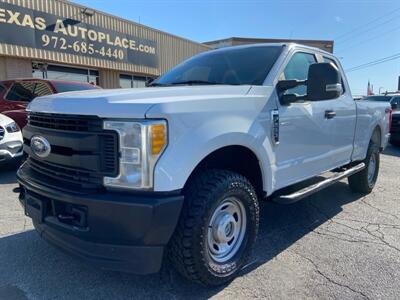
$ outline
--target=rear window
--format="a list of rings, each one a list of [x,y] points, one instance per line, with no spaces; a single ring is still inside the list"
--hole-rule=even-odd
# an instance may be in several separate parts
[[[394,103],[398,105],[399,107],[400,105],[400,96],[398,97],[394,97],[391,101],[391,103]]]
[[[6,96],[6,100],[13,101],[31,102],[34,98],[38,97],[52,94],[52,91],[48,84],[43,82],[27,81],[22,82],[17,82],[13,84],[10,90]]]
[[[370,101],[374,101],[389,102],[391,100],[392,96],[367,96],[369,97],[365,97],[364,100]]]
[[[87,85],[75,83],[54,82],[53,82],[52,83],[58,93],[66,92],[75,91],[89,90],[98,89],[99,87],[92,85],[87,84]]]

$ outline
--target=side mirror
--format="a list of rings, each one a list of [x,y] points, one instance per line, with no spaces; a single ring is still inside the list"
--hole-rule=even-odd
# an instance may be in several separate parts
[[[338,69],[334,64],[330,63],[316,63],[311,65],[310,65],[308,73],[307,88],[307,99],[311,101],[324,100],[333,99],[338,98],[342,94],[343,90],[342,83],[342,79],[340,73]]]
[[[292,103],[297,102],[301,97],[296,94],[284,94],[280,96],[280,101],[282,105],[288,105]]]
[[[282,80],[277,83],[277,89],[279,93],[283,93],[287,90],[294,88],[300,85],[304,85],[305,83],[305,81],[295,80]]]
[[[391,106],[392,110],[397,110],[398,108],[398,104],[396,103],[391,103]]]
[[[276,87],[280,101],[282,105],[288,105],[294,102],[296,102],[300,100],[304,100],[304,96],[300,96],[296,94],[285,94],[286,91],[301,85],[306,85],[307,80],[282,80],[278,82]]]
[[[148,77],[145,82],[145,86],[148,87],[152,84],[151,83],[156,79],[154,79],[150,77]]]

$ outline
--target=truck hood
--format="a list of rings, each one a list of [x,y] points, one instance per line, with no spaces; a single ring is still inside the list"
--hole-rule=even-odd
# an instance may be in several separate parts
[[[148,110],[155,105],[174,102],[177,106],[181,102],[196,101],[204,99],[224,99],[229,98],[242,97],[247,94],[251,87],[248,85],[237,86],[227,85],[203,86],[190,86],[162,87],[131,89],[95,90],[63,93],[41,97],[37,98],[31,102],[27,108],[28,111],[51,113],[83,115],[95,115],[104,118],[144,118]]]

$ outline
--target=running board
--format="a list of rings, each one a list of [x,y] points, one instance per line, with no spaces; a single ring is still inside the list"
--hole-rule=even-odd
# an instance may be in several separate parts
[[[361,163],[353,167],[342,172],[334,174],[334,175],[322,181],[302,189],[291,194],[285,195],[281,195],[274,198],[273,197],[273,201],[283,204],[290,204],[298,201],[325,188],[341,180],[361,171],[366,167],[365,163]]]

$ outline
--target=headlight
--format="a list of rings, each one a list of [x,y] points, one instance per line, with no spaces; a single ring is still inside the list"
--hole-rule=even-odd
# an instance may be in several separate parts
[[[5,130],[4,131],[3,127],[0,126],[0,141],[4,138]]]
[[[6,124],[6,129],[8,133],[14,133],[20,131],[20,129],[18,125],[14,122],[11,123],[7,125]]]
[[[104,129],[117,131],[119,136],[119,150],[120,154],[119,165],[119,174],[116,178],[110,177],[104,177],[104,186],[109,187],[132,189],[151,189],[153,186],[153,173],[155,165],[158,159],[167,145],[167,125],[166,121],[161,120],[137,122],[121,121],[110,121],[104,121]]]

